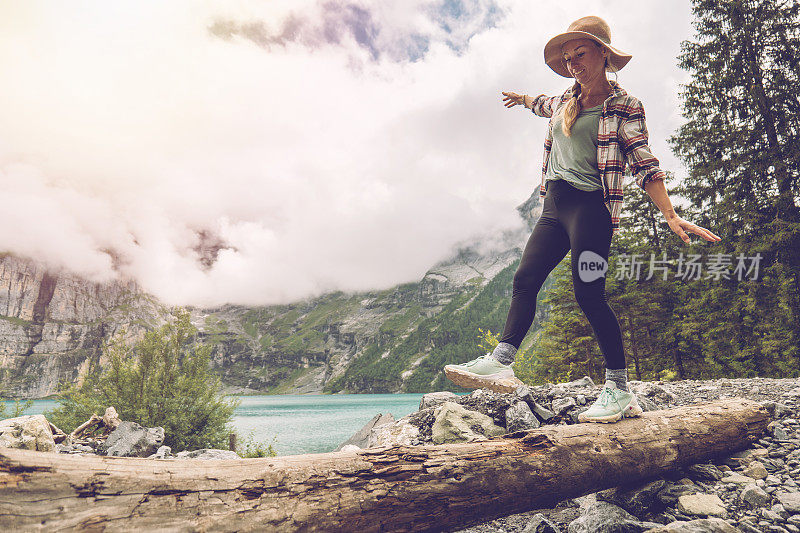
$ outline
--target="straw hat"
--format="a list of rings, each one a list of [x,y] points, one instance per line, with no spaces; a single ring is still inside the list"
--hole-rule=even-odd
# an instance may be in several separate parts
[[[617,71],[624,67],[633,56],[611,46],[610,28],[604,20],[596,16],[585,16],[571,23],[566,32],[558,35],[549,40],[544,49],[544,55],[545,61],[550,68],[560,75],[569,78],[573,77],[566,68],[563,62],[563,55],[561,47],[564,43],[572,39],[587,38],[606,46],[609,50],[607,71]]]

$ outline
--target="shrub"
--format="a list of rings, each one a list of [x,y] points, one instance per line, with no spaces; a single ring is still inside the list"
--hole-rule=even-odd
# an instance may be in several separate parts
[[[93,413],[102,414],[107,406],[114,406],[122,420],[132,421],[146,427],[162,426],[165,431],[165,443],[175,451],[203,448],[227,448],[231,429],[228,425],[239,402],[222,396],[220,379],[209,367],[211,348],[196,341],[197,329],[191,324],[189,313],[179,307],[171,311],[171,320],[159,329],[148,331],[141,340],[131,345],[124,343],[124,330],[107,342],[103,349],[109,364],[105,370],[94,364],[81,385],[71,385],[60,395],[59,405],[45,416],[67,433],[89,418]]]

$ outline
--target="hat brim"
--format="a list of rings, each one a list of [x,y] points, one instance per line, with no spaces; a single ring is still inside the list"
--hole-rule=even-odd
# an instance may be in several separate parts
[[[562,45],[566,42],[574,39],[587,38],[595,41],[608,48],[610,52],[608,57],[609,61],[608,71],[617,71],[623,68],[633,56],[619,50],[590,33],[581,31],[571,31],[557,35],[548,41],[544,49],[544,58],[547,65],[558,74],[564,77],[573,78],[567,69],[563,62],[563,54],[561,50]]]

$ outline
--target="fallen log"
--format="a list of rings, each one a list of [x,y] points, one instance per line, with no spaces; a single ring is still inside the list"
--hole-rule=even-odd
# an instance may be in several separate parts
[[[768,411],[755,402],[740,397],[646,413],[639,418],[625,419],[615,424],[580,424],[543,427],[509,434],[484,441],[433,446],[393,446],[354,451],[252,459],[193,461],[66,455],[0,448],[0,525],[7,530],[192,531],[446,531],[529,510],[552,507],[559,501],[627,483],[647,480],[665,472],[743,449],[759,438],[770,419]]]

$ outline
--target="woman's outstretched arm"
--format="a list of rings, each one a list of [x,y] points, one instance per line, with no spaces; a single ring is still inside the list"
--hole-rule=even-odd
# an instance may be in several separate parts
[[[695,234],[711,242],[718,242],[721,238],[704,228],[685,220],[676,214],[667,193],[664,182],[666,175],[663,170],[659,168],[659,161],[650,151],[648,134],[643,106],[639,100],[634,99],[633,109],[628,118],[623,121],[619,130],[619,137],[626,164],[630,166],[638,186],[642,188],[650,197],[664,216],[671,230],[675,233],[686,243],[691,243],[687,232]]]
[[[503,101],[505,106],[509,108],[518,105],[522,105],[527,108],[531,109],[534,114],[546,118],[550,118],[560,99],[560,96],[550,97],[543,94],[533,97],[526,95],[522,95],[512,92],[501,92],[504,96]]]

